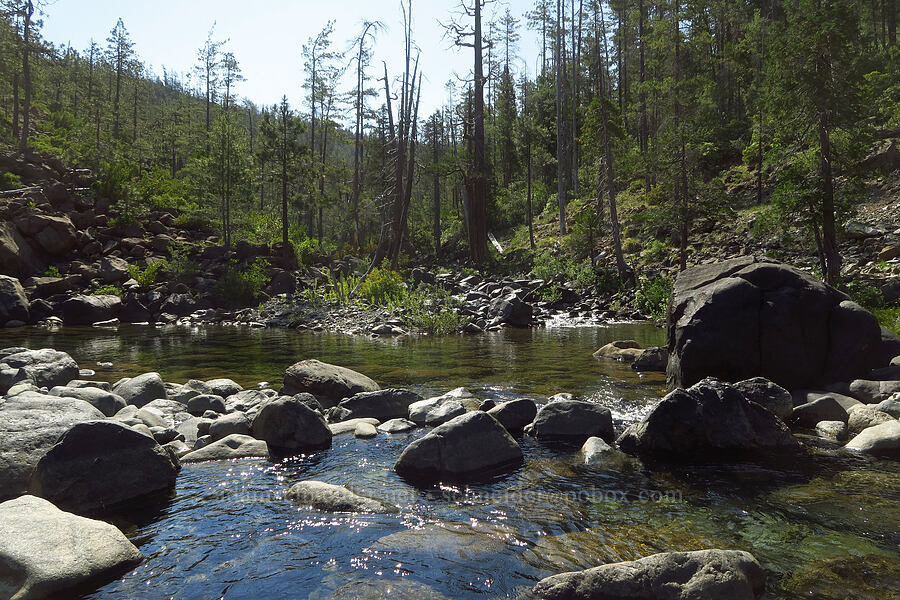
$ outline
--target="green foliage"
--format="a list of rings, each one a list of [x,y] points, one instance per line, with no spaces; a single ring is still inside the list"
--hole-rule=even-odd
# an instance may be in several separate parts
[[[121,287],[113,284],[105,285],[96,288],[89,293],[93,296],[104,295],[122,296],[123,291]]]
[[[143,288],[149,287],[156,282],[159,273],[167,268],[167,262],[163,260],[150,262],[143,271],[136,265],[132,265],[128,267],[128,275],[132,278]]]
[[[174,243],[169,246],[170,259],[165,262],[166,270],[177,279],[184,279],[194,276],[198,271],[198,266],[189,256],[189,245],[178,243]]]
[[[873,310],[873,313],[881,325],[888,329],[900,337],[900,307],[893,307],[891,308],[881,308]]]
[[[870,311],[886,307],[884,297],[880,289],[870,283],[865,281],[853,280],[845,283],[841,288],[851,299],[864,308]]]
[[[216,285],[216,292],[226,303],[232,306],[246,306],[253,305],[261,291],[269,283],[270,278],[265,271],[269,265],[267,260],[260,258],[247,265],[241,265],[236,260],[232,260],[227,267],[225,273]]]
[[[317,245],[314,239],[306,237],[294,246],[298,262],[301,265],[309,265],[315,262],[315,258],[319,256]]]
[[[535,278],[547,281],[556,280],[561,280],[566,281],[574,278],[576,267],[572,261],[561,255],[555,255],[549,252],[544,252],[535,256],[532,273]]]
[[[187,189],[182,180],[172,177],[170,170],[160,165],[150,170],[142,172],[140,178],[133,186],[135,196],[147,206],[153,209],[172,209],[185,210],[196,209],[196,204],[189,204],[186,199]]]
[[[60,270],[54,265],[50,265],[46,270],[43,275],[45,277],[59,278],[62,276]]]
[[[22,187],[21,180],[18,175],[5,171],[0,171],[0,191],[18,189]]]
[[[427,286],[423,285],[418,288],[408,291],[404,289],[397,300],[389,304],[402,311],[405,321],[411,326],[426,332],[440,335],[452,333],[461,329],[471,320],[467,317],[460,316],[453,308],[454,302],[449,292],[440,286]]]
[[[400,274],[387,268],[381,267],[375,269],[368,275],[359,288],[359,295],[369,303],[375,305],[386,305],[390,302],[399,300],[402,296],[405,290],[404,284]]]
[[[642,313],[657,319],[665,317],[674,282],[670,278],[663,276],[659,276],[654,278],[640,277],[635,295],[635,300],[636,306]]]

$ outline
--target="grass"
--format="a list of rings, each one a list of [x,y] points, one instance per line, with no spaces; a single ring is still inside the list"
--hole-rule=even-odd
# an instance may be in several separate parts
[[[873,310],[873,312],[880,324],[890,330],[897,335],[900,336],[900,307],[894,307],[892,308],[882,308]]]

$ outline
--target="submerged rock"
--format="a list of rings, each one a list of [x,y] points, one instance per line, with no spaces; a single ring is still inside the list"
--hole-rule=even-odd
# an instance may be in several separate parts
[[[634,561],[608,564],[586,570],[559,574],[541,580],[532,590],[535,596],[544,600],[707,600],[715,598],[733,600],[753,600],[761,596],[765,588],[765,573],[751,553],[731,550],[701,550],[692,552],[672,552],[656,554]]]
[[[232,434],[220,440],[209,443],[182,456],[181,463],[187,463],[202,462],[206,461],[258,457],[269,457],[269,451],[266,442],[246,435]]]
[[[615,360],[622,362],[633,363],[644,351],[638,343],[634,340],[620,340],[611,342],[596,350],[593,354],[594,358],[605,358]]]
[[[294,502],[317,510],[331,512],[356,512],[381,513],[396,512],[394,508],[388,506],[377,500],[365,497],[355,493],[345,487],[317,481],[309,480],[294,484],[287,492],[285,497]]]
[[[327,402],[332,406],[341,400],[362,392],[370,392],[380,389],[377,383],[364,375],[350,369],[314,360],[306,360],[294,364],[286,370],[284,377],[284,383],[281,393],[285,395],[292,395],[302,392],[312,393],[320,402]]]
[[[404,449],[395,465],[395,470],[402,475],[432,479],[442,477],[465,478],[522,461],[523,456],[519,445],[494,418],[483,412],[477,411],[459,416],[436,428]]]
[[[180,465],[154,440],[116,421],[96,421],[73,425],[38,462],[31,479],[30,492],[49,500],[61,508],[82,514],[101,512],[113,506],[173,488]]]
[[[139,550],[113,525],[62,511],[46,500],[34,496],[26,495],[0,504],[0,596],[17,600],[36,600],[51,597],[76,597],[76,591],[91,585],[104,585],[140,563],[143,557]]]
[[[769,448],[798,448],[799,444],[785,424],[770,411],[747,399],[732,385],[708,378],[687,389],[677,389],[669,394],[640,422],[629,427],[618,440],[618,446],[627,453],[664,458],[690,458],[704,455],[709,451],[730,451],[739,452]]]

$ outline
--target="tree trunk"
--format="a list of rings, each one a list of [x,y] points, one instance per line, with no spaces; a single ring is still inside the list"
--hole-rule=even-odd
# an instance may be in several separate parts
[[[434,119],[432,132],[433,136],[432,161],[433,163],[433,209],[434,213],[433,224],[433,234],[435,250],[435,257],[440,256],[441,244],[441,209],[440,186],[440,178],[438,173],[439,145],[441,134],[437,119]]]
[[[474,174],[469,181],[469,241],[471,258],[475,264],[484,264],[487,258],[486,183],[485,133],[484,124],[484,84],[482,46],[482,21],[481,10],[483,0],[475,0],[474,55],[474,131],[473,142]]]
[[[828,285],[836,286],[840,275],[841,260],[836,245],[835,233],[834,184],[831,164],[832,158],[828,120],[826,111],[820,110],[819,116],[818,129],[820,148],[820,173],[823,185],[822,206],[822,237],[823,251],[826,263],[825,280]]]
[[[34,10],[33,1],[29,0],[25,3],[24,15],[23,38],[22,67],[22,71],[24,82],[23,123],[19,145],[20,151],[24,151],[27,146],[30,130],[30,121],[31,105],[33,86],[30,63],[31,30],[32,18]]]
[[[564,94],[563,67],[565,59],[564,38],[562,34],[563,24],[563,12],[561,6],[561,0],[557,0],[557,19],[555,68],[556,72],[556,97],[557,141],[557,189],[560,227],[559,228],[560,236],[566,235],[566,215],[567,193],[566,181],[567,173],[565,162],[566,153],[565,148],[565,125],[563,121],[564,109]]]

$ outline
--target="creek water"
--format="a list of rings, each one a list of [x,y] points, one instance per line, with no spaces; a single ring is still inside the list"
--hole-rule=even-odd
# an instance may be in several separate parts
[[[702,465],[647,465],[623,460],[597,467],[584,466],[576,447],[539,444],[529,437],[520,438],[526,462],[514,471],[479,484],[418,486],[399,478],[391,469],[402,448],[425,431],[359,440],[350,435],[336,436],[330,449],[279,463],[253,459],[184,465],[171,498],[163,507],[117,520],[147,559],[124,577],[94,592],[87,598],[515,598],[525,593],[538,579],[556,573],[663,552],[729,547],[751,551],[768,571],[768,598],[897,598],[900,586],[900,468],[896,462],[852,456],[833,445],[804,436],[804,451],[790,458],[761,456],[747,462],[723,462],[712,456]],[[310,357],[360,370],[386,387],[408,387],[427,397],[464,385],[481,399],[533,398],[540,402],[560,391],[610,407],[618,431],[648,413],[665,392],[661,375],[638,376],[627,365],[591,358],[594,349],[614,339],[635,339],[643,345],[663,344],[665,332],[650,325],[625,323],[606,326],[508,330],[486,335],[376,339],[274,330],[207,328],[32,329],[0,332],[0,346],[52,347],[69,352],[82,367],[96,370],[96,378],[110,381],[155,369],[168,381],[230,377],[248,388],[266,380],[277,388],[284,368]],[[324,514],[294,505],[282,497],[291,484],[308,478],[339,484],[397,507],[396,514]]]

